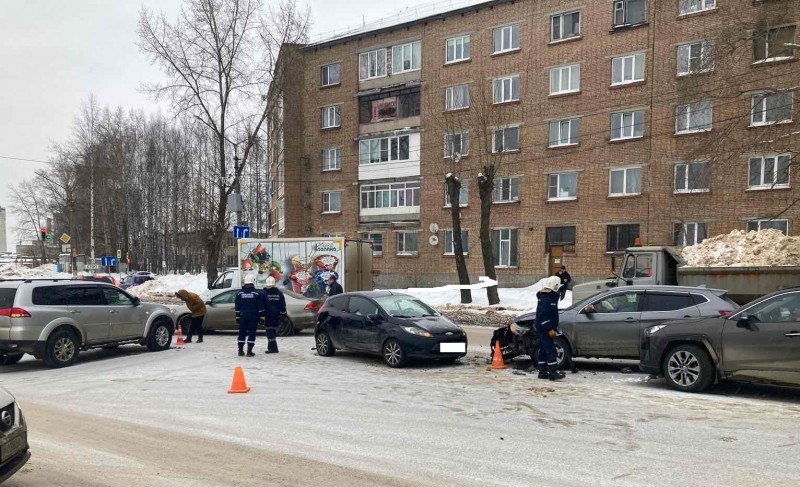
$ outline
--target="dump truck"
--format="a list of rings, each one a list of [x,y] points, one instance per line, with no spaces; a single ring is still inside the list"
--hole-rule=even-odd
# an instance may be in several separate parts
[[[741,305],[773,291],[790,287],[800,286],[800,266],[778,266],[756,267],[747,266],[733,267],[718,266],[710,267],[690,267],[686,265],[677,248],[664,246],[640,246],[626,249],[622,262],[621,270],[605,280],[589,282],[575,285],[572,290],[573,302],[577,302],[614,287],[630,285],[656,284],[660,285],[703,286],[710,288],[727,290],[729,298]]]

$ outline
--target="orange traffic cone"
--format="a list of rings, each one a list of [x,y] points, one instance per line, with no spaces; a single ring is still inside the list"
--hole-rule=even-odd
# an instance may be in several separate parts
[[[495,370],[502,369],[507,369],[508,367],[504,362],[498,339],[495,343],[495,346],[492,358],[491,369]]]
[[[176,332],[177,338],[176,345],[184,345],[185,343],[182,332],[181,325],[179,324],[178,323]]]
[[[235,369],[232,383],[231,387],[227,393],[246,393],[250,391],[250,388],[246,384],[242,368],[238,366]]]

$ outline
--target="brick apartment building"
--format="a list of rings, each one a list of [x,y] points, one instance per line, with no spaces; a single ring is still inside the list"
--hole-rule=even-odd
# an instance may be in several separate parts
[[[445,175],[453,171],[464,183],[460,199],[463,235],[471,279],[483,274],[479,238],[480,206],[477,178],[488,162],[496,169],[491,220],[495,262],[501,285],[525,285],[565,263],[578,281],[609,275],[613,257],[639,237],[644,244],[686,245],[735,229],[774,228],[796,234],[800,209],[793,160],[800,144],[792,90],[800,83],[796,30],[800,12],[799,0],[494,0],[415,20],[304,45],[283,46],[273,91],[276,109],[270,124],[271,236],[343,235],[374,239],[379,286],[432,285],[455,282],[450,211],[445,196]]]

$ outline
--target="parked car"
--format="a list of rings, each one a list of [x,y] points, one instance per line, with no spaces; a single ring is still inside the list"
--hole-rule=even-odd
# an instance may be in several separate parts
[[[21,410],[12,395],[0,386],[0,484],[16,473],[30,459],[31,455],[27,438],[27,425]]]
[[[717,380],[729,379],[738,381],[800,386],[800,288],[791,288],[769,294],[739,308],[729,316],[663,323],[649,327],[644,332],[641,348],[640,367],[645,372],[664,376],[671,387],[688,392],[698,392],[706,389]]]
[[[27,352],[51,367],[62,367],[74,364],[78,357],[79,351],[102,347],[109,348],[125,344],[145,344],[152,352],[170,348],[174,326],[171,310],[165,306],[144,302],[107,283],[51,279],[19,279],[0,282],[0,362],[4,365],[15,364]]]
[[[562,335],[556,338],[557,356],[560,368],[566,367],[572,357],[628,359],[638,360],[642,331],[649,326],[668,320],[723,316],[733,311],[737,305],[726,298],[724,290],[690,287],[649,285],[645,286],[629,286],[613,289],[579,302],[564,310],[560,310],[559,325]],[[535,313],[527,313],[517,318],[516,323],[528,327],[535,319]]]
[[[347,350],[379,354],[389,367],[400,367],[410,359],[438,359],[449,363],[467,355],[467,336],[463,329],[421,301],[411,296],[387,291],[372,291],[341,294],[327,299],[320,310],[315,329],[316,350],[320,356],[333,356],[336,350]]]
[[[119,284],[118,280],[114,277],[108,274],[97,274],[93,275],[82,275],[75,278],[76,280],[80,280],[96,282],[104,282],[116,286],[120,285]]]
[[[305,329],[313,328],[316,321],[317,313],[321,304],[320,300],[313,299],[282,289],[285,297],[287,309],[287,316],[280,323],[277,331],[279,336],[290,336]],[[240,289],[233,289],[216,295],[206,302],[206,313],[203,323],[203,330],[238,330],[235,314],[235,297]],[[183,332],[188,331],[191,320],[191,314],[186,306],[182,305],[176,312],[178,317],[177,323],[181,325]]]
[[[151,280],[155,278],[148,274],[133,274],[125,277],[121,282],[119,287],[122,289],[127,289],[134,286],[139,285]]]

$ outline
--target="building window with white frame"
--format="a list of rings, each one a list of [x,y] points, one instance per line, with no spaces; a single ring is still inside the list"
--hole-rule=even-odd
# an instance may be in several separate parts
[[[340,63],[330,63],[332,64],[325,65],[321,67],[321,83],[322,87],[336,85],[340,83]]]
[[[647,20],[647,15],[646,0],[618,0],[613,2],[613,27],[616,28],[637,25],[643,23]]]
[[[570,66],[555,67],[550,69],[550,95],[554,95],[579,92],[580,90],[580,64],[568,65]]]
[[[549,147],[560,147],[576,145],[579,143],[580,127],[580,118],[572,118],[568,119],[551,121],[550,126]]]
[[[446,63],[454,63],[470,59],[470,35],[465,35],[446,39]]]
[[[548,201],[558,201],[573,200],[577,198],[577,172],[563,172],[565,173],[548,174]]]
[[[492,203],[510,203],[519,201],[519,177],[502,177],[494,180],[494,185],[492,199]]]
[[[514,24],[493,29],[493,54],[498,54],[518,50],[520,45],[519,42],[519,24]]]
[[[338,105],[334,106],[329,106],[321,108],[321,126],[323,129],[332,128],[336,128],[341,126],[341,121],[340,116],[341,110],[341,106]]]
[[[762,189],[785,188],[789,187],[790,183],[791,154],[782,154],[780,155],[768,155],[749,158],[749,189]]]
[[[699,12],[705,11],[712,10],[716,8],[716,0],[680,0],[679,5],[679,15],[686,15]]]
[[[396,74],[411,71],[419,70],[421,67],[421,41],[416,41],[407,44],[397,45],[392,47],[392,74]]]
[[[693,162],[676,164],[674,171],[674,193],[686,193],[709,192],[709,165],[707,161],[695,161]]]
[[[686,223],[678,223],[673,226],[673,242],[675,246],[684,247],[698,244],[703,242],[708,237],[708,224],[703,222],[690,222]]]
[[[677,46],[677,72],[678,76],[682,76],[713,71],[714,67],[715,47],[715,42],[711,40],[704,41],[681,45]]]
[[[552,15],[550,19],[551,35],[551,42],[578,37],[581,35],[581,14],[579,10],[570,12]]]
[[[641,194],[641,166],[613,169],[610,170],[609,186],[609,196],[615,197],[618,196],[631,196]]]
[[[757,29],[753,34],[753,63],[762,63],[795,58],[795,37],[796,25],[787,26],[769,29],[763,28]]]
[[[788,122],[792,122],[793,94],[792,90],[778,93],[763,93],[752,95],[751,125],[756,126]]]
[[[383,238],[383,233],[377,232],[364,232],[360,234],[362,239],[372,241],[372,256],[382,256]]]
[[[492,232],[492,242],[495,267],[518,267],[518,229],[494,229]]]
[[[362,185],[360,190],[361,198],[361,209],[365,210],[382,208],[386,209],[391,208],[398,208],[419,207],[420,203],[420,184],[418,180],[414,182]]]
[[[460,132],[456,133],[449,133],[444,135],[444,157],[448,158],[452,158],[457,155],[461,157],[465,156],[469,154],[469,136],[467,132]]]
[[[444,255],[454,255],[453,230],[443,230],[444,250]],[[468,230],[462,230],[461,233],[462,250],[464,255],[467,255],[469,251],[469,245]]]
[[[418,252],[418,232],[396,232],[397,242],[397,255],[416,255]]]
[[[636,54],[627,55],[612,58],[612,86],[621,85],[644,81],[645,79],[645,53],[638,53]]]
[[[448,111],[468,108],[470,103],[469,85],[465,84],[453,86],[446,88],[445,98],[445,110]]]
[[[614,113],[611,116],[611,135],[610,140],[614,141],[621,140],[642,138],[644,127],[644,110],[635,111]]]
[[[520,98],[520,79],[519,75],[511,75],[511,76],[493,79],[493,103],[496,104],[504,103],[514,101],[518,101]]]
[[[376,50],[365,52],[359,54],[359,80],[362,81],[386,76],[386,48],[382,48]]]
[[[757,231],[769,229],[775,229],[781,231],[784,235],[788,235],[788,219],[759,219],[757,220],[749,220],[747,223],[747,231]]]
[[[322,171],[334,171],[341,170],[341,148],[335,147],[337,148],[328,148],[322,149]]]
[[[359,161],[360,165],[410,160],[410,137],[407,135],[399,136],[367,139],[359,141]]]
[[[458,199],[459,197],[459,207],[468,207],[469,187],[469,180],[460,180],[460,185]],[[445,199],[444,206],[448,208],[452,206],[451,200],[449,195],[447,183],[444,183],[444,189]]]
[[[683,105],[676,106],[676,115],[675,134],[685,134],[710,131],[712,129],[713,111],[713,106],[711,101],[704,101]]]
[[[520,146],[519,141],[519,134],[520,130],[519,126],[508,126],[510,127],[499,128],[494,130],[493,137],[492,153],[508,152],[518,151]]]
[[[322,193],[322,213],[341,213],[341,191],[328,191]]]

